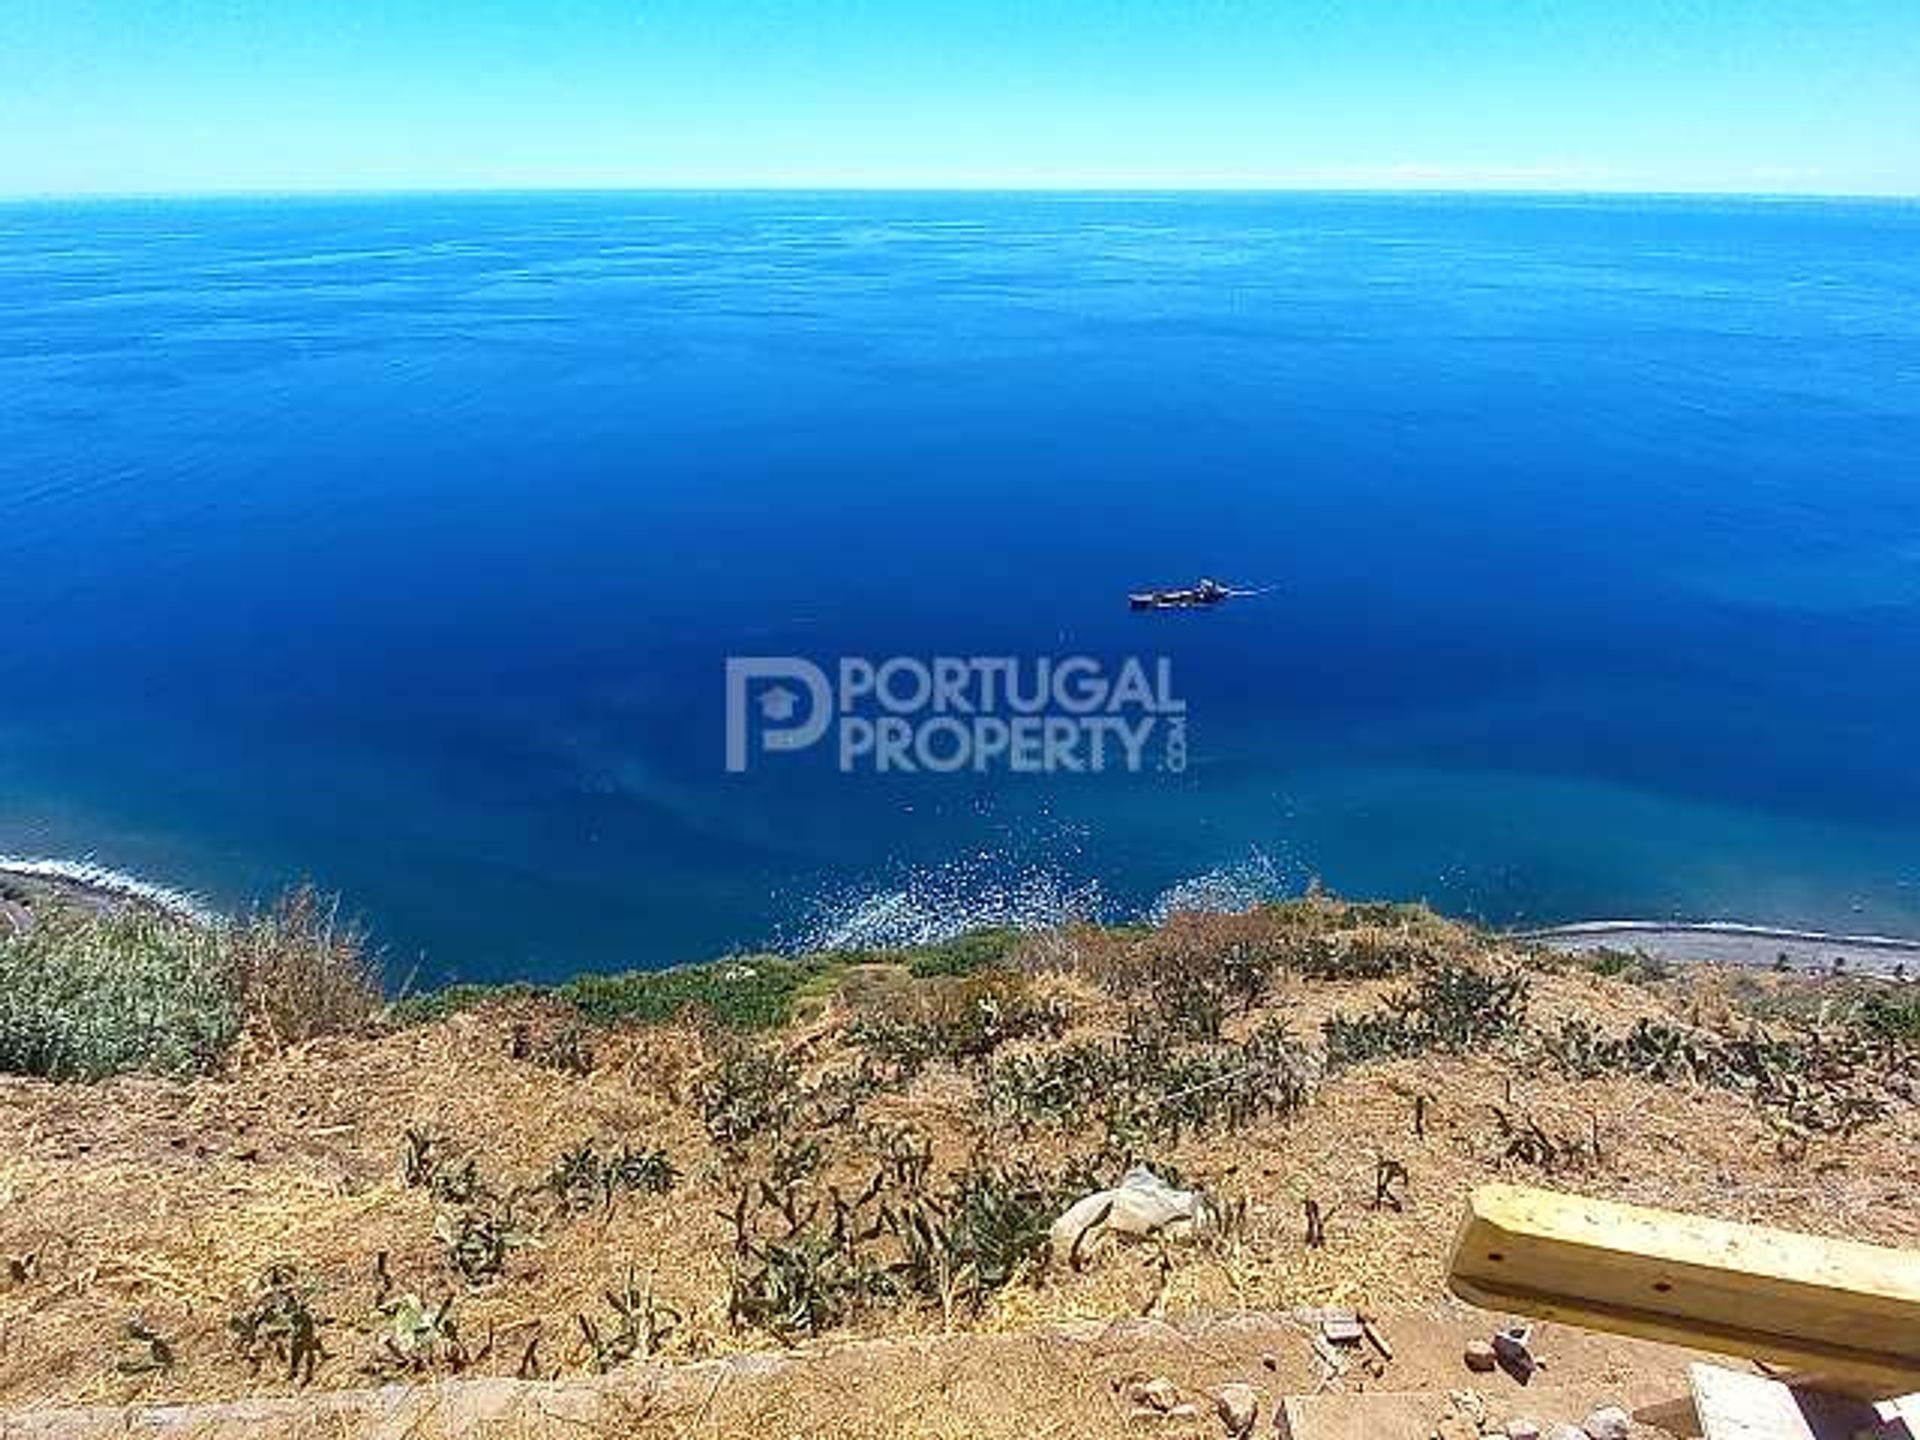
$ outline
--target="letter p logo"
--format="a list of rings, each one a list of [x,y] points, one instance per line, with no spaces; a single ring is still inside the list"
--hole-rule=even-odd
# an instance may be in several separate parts
[[[744,773],[749,767],[749,730],[757,730],[761,751],[786,751],[803,749],[821,740],[833,718],[832,692],[826,673],[810,660],[788,656],[729,657],[726,661],[726,770],[730,773]]]

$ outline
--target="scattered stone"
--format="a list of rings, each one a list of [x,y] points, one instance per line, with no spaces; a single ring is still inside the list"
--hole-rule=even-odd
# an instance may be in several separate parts
[[[1582,1428],[1590,1440],[1629,1440],[1631,1425],[1630,1416],[1619,1406],[1605,1406],[1597,1409],[1587,1416]]]
[[[1341,1350],[1328,1342],[1323,1336],[1315,1335],[1312,1340],[1312,1347],[1325,1379],[1337,1379],[1346,1372],[1346,1359]]]
[[[1531,1348],[1531,1327],[1522,1325],[1500,1331],[1493,1337],[1492,1348],[1500,1367],[1522,1384],[1527,1383],[1540,1365]]]
[[[1390,1362],[1394,1357],[1393,1349],[1384,1332],[1377,1322],[1369,1316],[1359,1316],[1359,1322],[1369,1342],[1376,1350],[1383,1361]]]
[[[1477,1339],[1467,1342],[1464,1353],[1464,1360],[1467,1368],[1477,1373],[1490,1373],[1497,1368],[1498,1358],[1493,1346],[1487,1341]]]
[[[1127,1388],[1127,1398],[1137,1409],[1164,1414],[1169,1413],[1179,1404],[1179,1390],[1167,1377],[1155,1377],[1144,1381],[1138,1380],[1131,1382]]]
[[[1553,1427],[1546,1440],[1587,1440],[1586,1432],[1578,1426],[1567,1424],[1558,1424]]]
[[[1321,1334],[1330,1344],[1347,1346],[1359,1344],[1364,1337],[1364,1330],[1358,1318],[1353,1316],[1333,1316],[1321,1320]]]
[[[1244,1437],[1252,1434],[1258,1417],[1258,1395],[1251,1385],[1243,1383],[1230,1383],[1220,1388],[1214,1395],[1215,1410],[1230,1437]]]
[[[1508,1420],[1504,1428],[1504,1434],[1508,1440],[1541,1440],[1542,1430],[1538,1422],[1527,1418],[1516,1417]]]
[[[1478,1430],[1486,1429],[1490,1418],[1486,1399],[1473,1389],[1448,1391],[1448,1397],[1455,1413],[1465,1418]]]
[[[1431,1440],[1480,1440],[1480,1431],[1472,1422],[1460,1415],[1450,1415],[1440,1418],[1432,1432]]]
[[[1198,1192],[1170,1187],[1145,1166],[1137,1166],[1127,1172],[1116,1188],[1092,1193],[1072,1204],[1052,1225],[1050,1234],[1053,1262],[1064,1269],[1073,1265],[1087,1248],[1109,1233],[1135,1239],[1159,1236],[1174,1240],[1195,1238],[1211,1226],[1212,1217],[1203,1197]]]

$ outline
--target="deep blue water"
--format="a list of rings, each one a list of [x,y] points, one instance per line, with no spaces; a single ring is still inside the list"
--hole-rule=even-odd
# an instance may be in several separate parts
[[[84,855],[236,905],[301,875],[346,892],[401,963],[465,977],[663,962],[828,933],[850,917],[1138,912],[1169,891],[1237,896],[1322,880],[1340,892],[1415,897],[1499,921],[1681,913],[1920,933],[1920,205],[1392,197],[629,196],[16,204],[0,217],[0,851]],[[1192,764],[1182,775],[846,777],[810,760],[723,773],[722,663],[729,653],[1033,655],[1167,656],[1188,709]],[[1281,589],[1201,615],[1133,616],[1123,592],[1210,574]]]

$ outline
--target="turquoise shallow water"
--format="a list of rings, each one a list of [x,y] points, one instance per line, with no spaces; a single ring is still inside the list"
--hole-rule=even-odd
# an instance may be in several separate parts
[[[93,857],[234,904],[302,874],[347,892],[402,963],[468,977],[670,962],[757,942],[913,934],[962,921],[1229,902],[1323,881],[1506,921],[1671,913],[1920,934],[1920,206],[1871,203],[1326,196],[602,195],[0,206],[0,601],[16,619],[0,652],[0,851]],[[726,655],[1038,655],[1165,656],[1189,710],[1190,767],[1141,775],[845,777],[813,758],[725,773],[722,668]],[[1133,616],[1123,592],[1209,573],[1278,590],[1204,615]]]

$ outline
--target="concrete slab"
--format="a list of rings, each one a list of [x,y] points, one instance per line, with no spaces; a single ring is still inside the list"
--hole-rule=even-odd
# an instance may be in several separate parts
[[[1768,1377],[1698,1362],[1689,1368],[1696,1411],[1706,1440],[1920,1440],[1900,1414],[1920,1404],[1920,1398],[1876,1404],[1786,1384]]]

